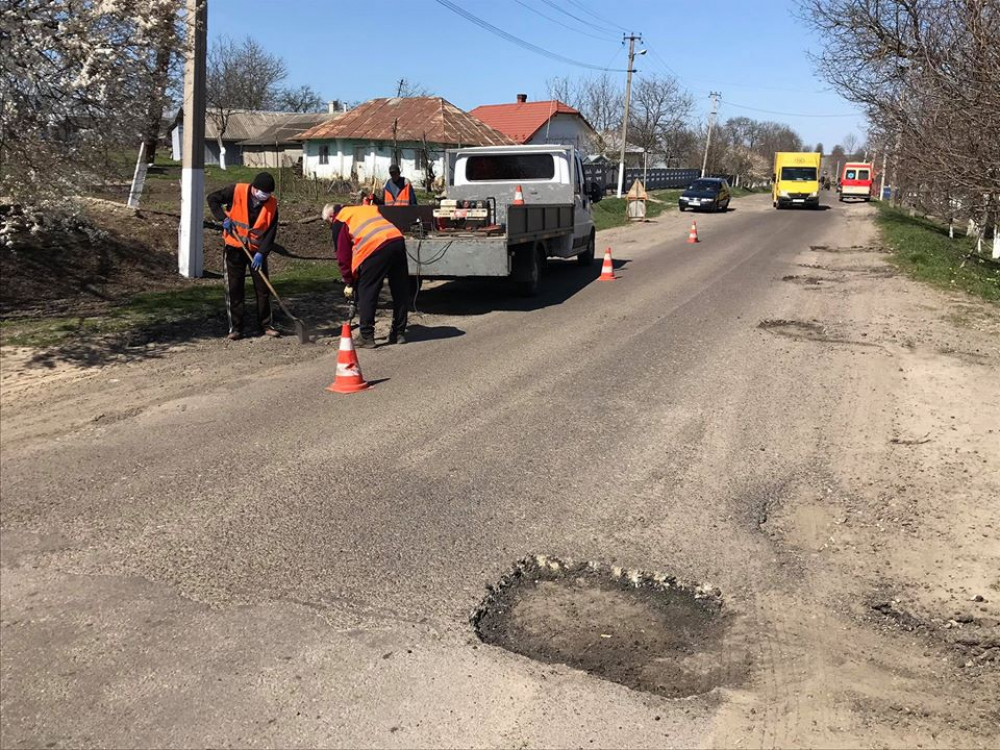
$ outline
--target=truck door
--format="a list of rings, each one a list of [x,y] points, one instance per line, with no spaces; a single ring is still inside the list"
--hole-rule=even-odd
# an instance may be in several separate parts
[[[578,153],[574,152],[573,166],[574,172],[574,221],[573,246],[575,251],[585,246],[588,241],[593,226],[591,202],[586,189],[581,161]]]

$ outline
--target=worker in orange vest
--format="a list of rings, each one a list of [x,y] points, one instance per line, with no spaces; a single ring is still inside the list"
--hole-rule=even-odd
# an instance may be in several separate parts
[[[415,192],[409,180],[401,176],[399,166],[393,163],[389,169],[390,178],[385,184],[383,192],[383,204],[387,206],[412,205],[416,205],[417,201]]]
[[[261,277],[267,275],[267,258],[272,248],[278,225],[278,204],[274,196],[275,182],[273,176],[266,171],[256,175],[252,183],[235,183],[209,194],[206,198],[214,217],[222,222],[225,254],[223,267],[226,293],[226,304],[229,326],[228,339],[233,341],[243,338],[244,300],[244,281],[248,265],[255,289],[258,334],[276,337],[280,335],[273,325],[269,290]],[[241,245],[240,237],[247,241],[252,258],[248,258]]]
[[[384,280],[388,278],[393,305],[393,315],[388,344],[405,343],[405,330],[407,325],[409,280],[405,239],[399,229],[381,215],[377,205],[342,206],[338,204],[327,204],[322,210],[322,219],[330,225],[339,267],[345,284],[344,295],[354,301],[356,293],[360,325],[359,348],[375,348],[375,323],[377,298]]]

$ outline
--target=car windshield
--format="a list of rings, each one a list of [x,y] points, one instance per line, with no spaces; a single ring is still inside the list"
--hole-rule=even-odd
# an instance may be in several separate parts
[[[817,177],[817,170],[813,167],[783,167],[781,171],[781,180],[786,181],[816,181]]]
[[[690,185],[689,190],[701,192],[718,192],[720,185],[716,182],[704,180],[698,180]]]

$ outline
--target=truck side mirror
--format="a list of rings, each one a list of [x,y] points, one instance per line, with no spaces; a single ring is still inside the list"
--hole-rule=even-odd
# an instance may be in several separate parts
[[[598,182],[591,182],[589,188],[589,196],[592,202],[596,203],[603,199],[603,188]]]

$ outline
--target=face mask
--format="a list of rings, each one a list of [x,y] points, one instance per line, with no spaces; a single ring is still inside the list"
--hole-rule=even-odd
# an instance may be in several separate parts
[[[263,192],[253,187],[252,192],[253,197],[259,202],[264,202],[268,200],[271,194],[266,192]]]

